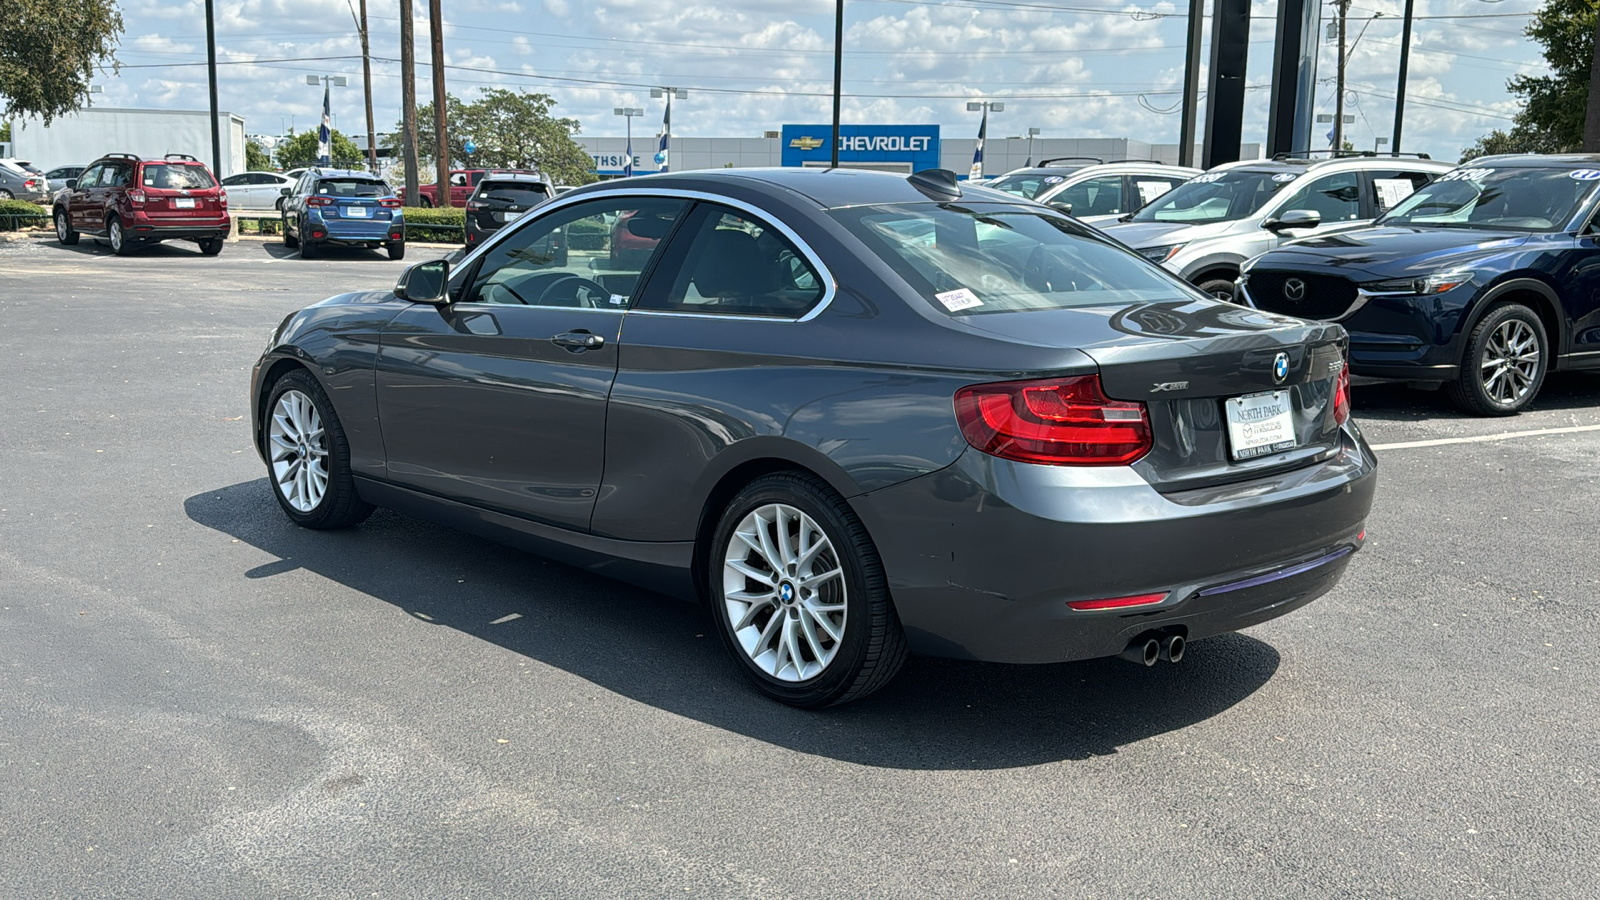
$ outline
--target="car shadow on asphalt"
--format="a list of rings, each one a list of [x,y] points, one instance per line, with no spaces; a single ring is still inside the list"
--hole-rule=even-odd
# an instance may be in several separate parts
[[[1379,383],[1355,386],[1352,391],[1353,410],[1358,418],[1403,422],[1448,419],[1475,420],[1480,418],[1462,411],[1453,405],[1443,389],[1429,390],[1413,388],[1401,383]],[[1583,372],[1558,372],[1549,374],[1538,395],[1530,406],[1527,412],[1575,409],[1592,409],[1600,407],[1600,378],[1596,374]],[[1514,416],[1504,421],[1514,422]]]
[[[134,247],[129,258],[147,257],[162,258],[197,257],[203,256],[197,245],[188,241],[165,241]],[[108,244],[99,243],[93,236],[80,235],[78,243],[71,245],[64,245],[54,240],[46,242],[52,249],[87,256],[115,257],[115,255]]]
[[[931,770],[1008,768],[1115,754],[1123,746],[1203,722],[1243,701],[1270,680],[1281,661],[1275,648],[1245,634],[1226,635],[1193,643],[1183,664],[1146,668],[1115,659],[1039,666],[1011,666],[913,657],[890,685],[860,702],[818,712],[798,711],[767,700],[747,687],[720,643],[707,610],[430,523],[381,509],[358,528],[324,533],[297,528],[282,515],[264,478],[194,495],[184,502],[191,520],[267,552],[278,560],[221,576],[257,580],[301,568],[403,610],[418,620],[457,630],[651,706],[792,750],[870,766]]]

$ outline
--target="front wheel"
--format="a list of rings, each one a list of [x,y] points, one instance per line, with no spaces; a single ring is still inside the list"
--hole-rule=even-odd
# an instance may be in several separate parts
[[[887,684],[908,655],[906,641],[888,591],[886,577],[872,541],[847,503],[818,478],[798,473],[778,473],[757,479],[738,493],[723,512],[712,542],[707,583],[718,629],[738,666],[763,695],[800,708],[818,708],[858,699]]]
[[[71,226],[66,210],[57,210],[55,214],[55,226],[59,243],[70,246],[78,243],[79,235]]]
[[[114,254],[121,256],[131,255],[133,248],[133,242],[127,238],[120,219],[113,218],[108,222],[107,233],[110,247]]]
[[[296,369],[282,376],[274,385],[268,399],[265,441],[268,453],[270,477],[276,498],[288,517],[302,527],[322,530],[347,527],[365,520],[374,508],[359,497],[351,474],[348,442],[331,404],[316,379],[305,369]]]
[[[1213,278],[1199,283],[1196,285],[1201,291],[1221,300],[1232,302],[1234,295],[1234,281],[1223,278]]]
[[[206,239],[197,242],[202,253],[207,256],[215,256],[219,254],[223,248],[223,240],[218,238]]]
[[[1471,331],[1458,379],[1447,386],[1449,398],[1463,411],[1483,416],[1507,416],[1517,414],[1529,405],[1537,395],[1548,369],[1548,344],[1543,324],[1535,312],[1523,304],[1512,302],[1492,308]]]

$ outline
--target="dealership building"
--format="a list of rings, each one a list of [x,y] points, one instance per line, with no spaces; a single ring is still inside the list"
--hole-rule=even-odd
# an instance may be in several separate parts
[[[831,125],[786,125],[759,138],[673,136],[669,164],[672,171],[703,169],[780,166],[828,166],[831,160]],[[944,139],[939,125],[841,125],[839,155],[842,166],[908,173],[928,168],[945,168],[965,176],[970,170],[977,142],[975,138]],[[991,176],[1046,159],[1076,157],[1104,160],[1152,160],[1175,165],[1178,159],[1178,144],[1151,143],[1125,138],[1055,138],[989,137],[984,146],[984,174]],[[606,178],[624,175],[628,138],[579,136],[575,138],[594,158],[596,173]],[[648,174],[659,169],[655,159],[657,139],[651,134],[633,138],[634,174]],[[1261,144],[1244,144],[1241,148],[1242,158],[1260,158]]]

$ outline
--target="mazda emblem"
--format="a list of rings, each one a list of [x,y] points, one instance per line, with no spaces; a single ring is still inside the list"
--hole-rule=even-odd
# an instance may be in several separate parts
[[[1283,297],[1287,300],[1296,302],[1305,299],[1307,286],[1303,280],[1296,278],[1290,278],[1284,282],[1282,290]]]

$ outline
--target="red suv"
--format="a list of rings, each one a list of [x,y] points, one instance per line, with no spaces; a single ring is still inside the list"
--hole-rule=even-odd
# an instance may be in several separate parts
[[[491,174],[515,174],[540,175],[530,170],[510,169],[455,169],[450,171],[449,182],[449,205],[455,207],[465,207],[469,199],[485,176]],[[417,188],[421,207],[435,207],[440,206],[438,183],[420,184]]]
[[[142,159],[131,154],[111,153],[93,162],[55,198],[52,212],[59,242],[69,245],[77,243],[80,233],[106,240],[117,255],[128,255],[139,244],[172,239],[195,240],[205,255],[217,255],[231,230],[226,195],[208,168],[192,156],[172,153],[158,159]]]

